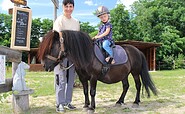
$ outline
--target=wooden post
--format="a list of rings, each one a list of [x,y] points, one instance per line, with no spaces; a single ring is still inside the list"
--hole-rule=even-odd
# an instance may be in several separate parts
[[[0,87],[0,93],[11,91],[12,91],[13,82],[13,78],[18,67],[18,65],[21,61],[22,59],[22,55],[21,51],[14,50],[4,46],[0,46],[0,54],[2,55],[6,55],[6,61],[12,62],[12,78],[8,79],[6,79],[6,83],[5,84],[1,84]],[[13,111],[15,114],[19,113],[23,113],[29,109],[29,94],[32,94],[34,92],[31,88],[30,90],[26,90],[19,92],[14,91],[12,95],[12,99]]]

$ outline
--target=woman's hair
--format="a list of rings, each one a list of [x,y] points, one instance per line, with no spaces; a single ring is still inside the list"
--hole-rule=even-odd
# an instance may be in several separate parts
[[[74,0],[63,0],[63,4],[64,6],[68,4],[69,2],[69,4],[73,4],[74,7]]]

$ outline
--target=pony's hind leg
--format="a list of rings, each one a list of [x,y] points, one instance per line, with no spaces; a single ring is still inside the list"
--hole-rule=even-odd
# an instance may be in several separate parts
[[[126,78],[122,81],[123,91],[119,99],[116,103],[116,106],[118,106],[122,104],[124,104],[124,99],[128,90],[129,86],[128,77]]]
[[[135,86],[137,90],[136,95],[136,97],[134,103],[135,104],[139,105],[140,99],[140,93],[141,87],[141,83],[140,79],[139,74],[135,75],[137,74],[132,74],[135,82]]]

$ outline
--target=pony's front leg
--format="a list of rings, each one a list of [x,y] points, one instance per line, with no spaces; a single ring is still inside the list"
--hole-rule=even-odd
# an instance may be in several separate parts
[[[86,111],[88,109],[90,104],[88,92],[88,81],[84,81],[86,82],[82,82],[84,95],[85,97],[85,105],[83,107]]]
[[[90,88],[91,102],[91,106],[89,108],[90,111],[94,112],[95,108],[95,99],[96,91],[97,79],[93,79],[93,77],[90,81]]]

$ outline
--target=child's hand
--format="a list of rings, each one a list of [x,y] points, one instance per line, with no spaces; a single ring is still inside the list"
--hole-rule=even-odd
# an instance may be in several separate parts
[[[92,37],[92,41],[93,40],[96,38]]]
[[[92,38],[97,39],[98,39],[98,36],[96,36]]]
[[[92,37],[92,40],[95,41],[96,40],[95,37]]]

